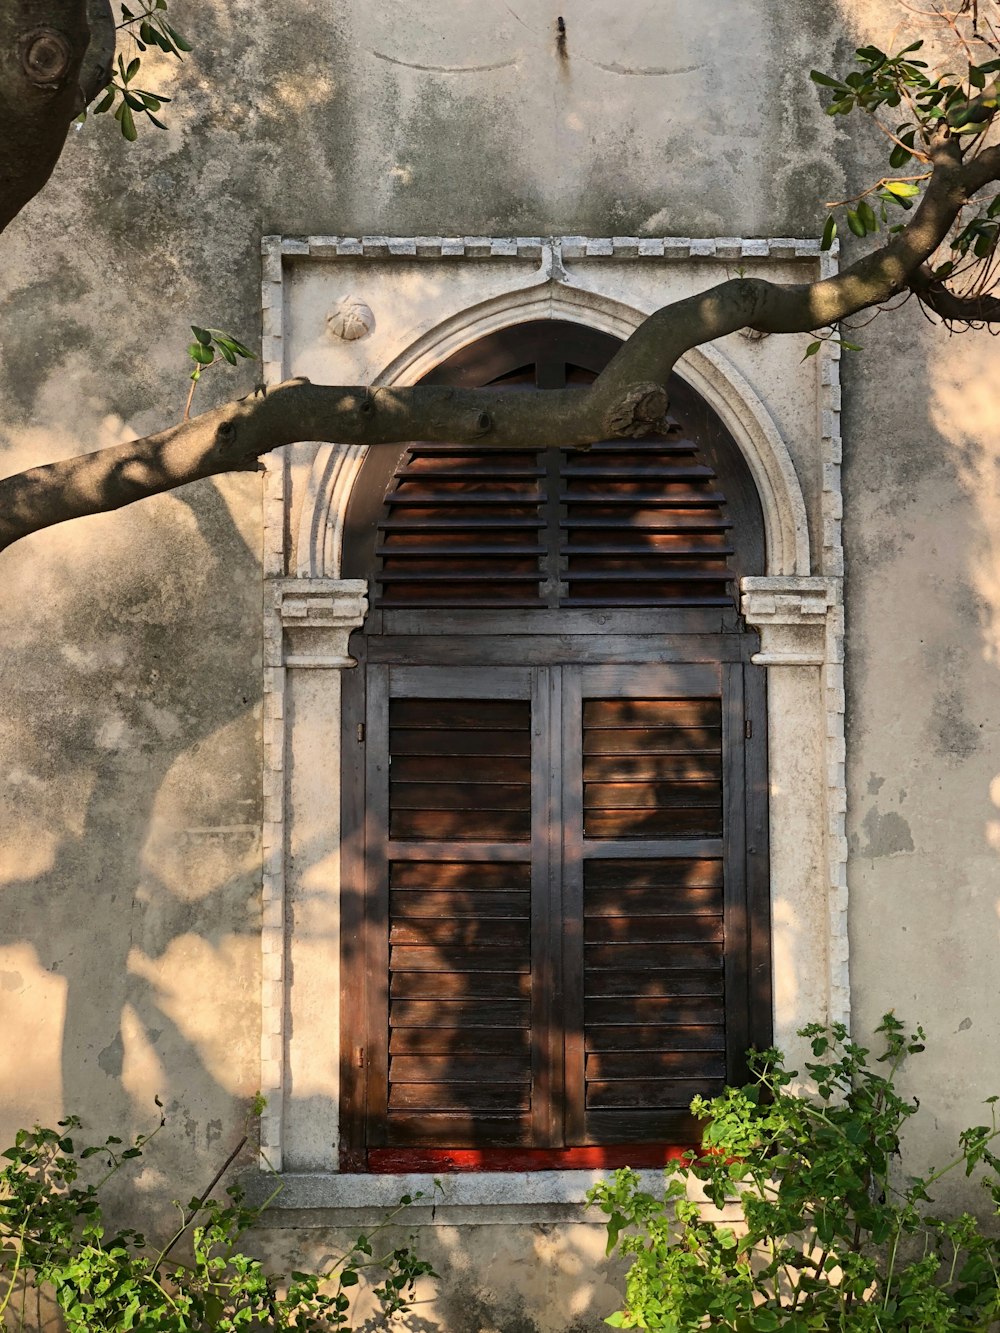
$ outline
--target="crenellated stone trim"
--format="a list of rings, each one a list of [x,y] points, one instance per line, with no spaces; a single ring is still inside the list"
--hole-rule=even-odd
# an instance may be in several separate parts
[[[730,237],[702,238],[613,236],[600,238],[579,236],[542,237],[424,236],[406,237],[375,235],[357,237],[332,235],[301,237],[264,236],[261,250],[271,263],[282,257],[406,259],[485,258],[544,260],[548,252],[556,251],[564,260],[615,258],[688,259],[817,259],[830,252],[821,252],[818,241],[798,238],[750,238]]]

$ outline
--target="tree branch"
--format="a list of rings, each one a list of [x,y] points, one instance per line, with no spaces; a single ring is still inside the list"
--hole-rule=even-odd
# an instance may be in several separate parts
[[[812,283],[782,286],[757,278],[736,278],[656,311],[632,335],[589,389],[552,390],[535,396],[437,386],[365,388],[320,386],[301,379],[206,413],[147,438],[28,471],[0,481],[0,550],[32,532],[82,515],[109,511],[207,476],[257,468],[260,454],[301,439],[373,446],[419,441],[473,443],[500,448],[522,445],[549,446],[554,437],[564,446],[582,446],[613,435],[630,437],[662,429],[667,403],[665,388],[677,359],[691,348],[746,327],[769,333],[802,333],[825,327],[925,282],[926,265],[976,190],[1000,176],[1000,148],[988,149],[964,164],[958,144],[943,129],[929,147],[934,173],[909,225],[885,244],[830,278]],[[931,283],[932,300],[943,299]]]
[[[86,0],[5,0],[0,9],[0,231],[4,228],[45,185],[60,155],[71,123],[85,106],[80,84],[81,70],[89,42]]]

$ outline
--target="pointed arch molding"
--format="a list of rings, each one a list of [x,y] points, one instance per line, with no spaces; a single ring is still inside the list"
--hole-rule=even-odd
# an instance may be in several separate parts
[[[741,448],[755,481],[764,513],[769,577],[807,577],[811,572],[807,513],[802,490],[787,448],[767,408],[739,370],[716,348],[709,345],[690,350],[676,365],[677,373],[697,391],[720,417]],[[374,381],[383,386],[412,384],[454,352],[496,330],[534,319],[559,319],[583,324],[626,340],[645,320],[645,313],[596,293],[568,286],[555,290],[517,289],[459,314],[428,332],[397,356]],[[313,463],[298,524],[294,569],[297,578],[339,578],[344,513],[364,457],[364,446],[319,445]]]

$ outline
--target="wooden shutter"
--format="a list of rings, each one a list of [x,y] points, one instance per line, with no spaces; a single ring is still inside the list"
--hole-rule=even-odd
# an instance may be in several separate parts
[[[388,838],[375,820],[368,829],[369,910],[383,922],[376,930],[388,953],[372,975],[368,1144],[398,1147],[417,1144],[465,1147],[524,1144],[531,1141],[532,1067],[532,968],[530,926],[532,865],[532,744],[530,678],[528,671],[455,672],[448,669],[372,669],[378,712],[371,708],[368,767],[373,788],[387,794]]]
[[[729,563],[731,522],[713,469],[703,461],[693,438],[675,438],[595,445],[591,450],[475,450],[467,446],[414,446],[401,457],[378,521],[378,607],[401,609],[541,609],[545,607],[733,607],[735,574]]]
[[[367,1145],[387,1149],[571,1149],[594,1145],[695,1142],[699,1129],[687,1109],[694,1094],[713,1095],[740,1073],[749,1032],[742,770],[736,752],[744,744],[742,666],[707,664],[664,667],[369,667],[367,907],[370,927]]]
[[[741,744],[741,692],[726,699],[720,666],[683,666],[670,669],[586,668],[565,670],[563,735],[567,758],[563,877],[568,899],[565,973],[568,1001],[566,1091],[568,1141],[593,1144],[697,1141],[698,1127],[687,1109],[694,1095],[716,1095],[741,1056],[726,1037],[726,877],[742,887],[742,822],[737,804],[724,793],[724,750],[735,730]],[[729,966],[738,995],[739,941],[734,934]]]

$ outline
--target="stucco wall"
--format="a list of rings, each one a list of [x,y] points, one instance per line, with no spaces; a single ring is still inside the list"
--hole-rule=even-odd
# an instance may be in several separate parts
[[[0,466],[12,471],[156,428],[180,417],[187,386],[183,352],[190,322],[220,324],[252,341],[260,325],[259,237],[266,234],[816,236],[823,202],[858,188],[872,144],[825,117],[804,71],[829,65],[856,41],[886,39],[899,19],[891,0],[844,0],[837,6],[620,2],[613,24],[599,0],[572,7],[564,57],[555,44],[557,5],[535,0],[249,4],[175,0],[170,9],[197,49],[179,69],[164,63],[148,81],[172,97],[167,134],[150,130],[130,149],[99,119],[74,132],[50,187],[6,233],[0,291]],[[74,1110],[98,1133],[149,1129],[159,1093],[171,1115],[141,1197],[142,1210],[203,1184],[240,1132],[245,1100],[259,1084],[259,923],[261,784],[261,493],[257,477],[220,480],[31,538],[3,555],[0,744],[0,1134]],[[997,346],[986,334],[951,340],[909,310],[880,318],[844,366],[848,651],[848,760],[853,1004],[857,1034],[864,1037],[887,1006],[928,1026],[929,1050],[911,1073],[927,1115],[912,1137],[925,1161],[942,1160],[945,1134],[978,1118],[981,1098],[997,1089],[1000,807],[996,701],[1000,624]],[[498,1328],[585,1327],[610,1305],[606,1291],[576,1312],[556,1276],[576,1241],[538,1221],[519,1234],[544,1268],[516,1322],[509,1306]],[[254,370],[210,373],[198,392],[205,404],[253,385]],[[489,1296],[477,1295],[446,1328],[489,1328]],[[486,1268],[462,1291],[499,1292]],[[595,1245],[591,1234],[576,1250],[589,1272]]]

